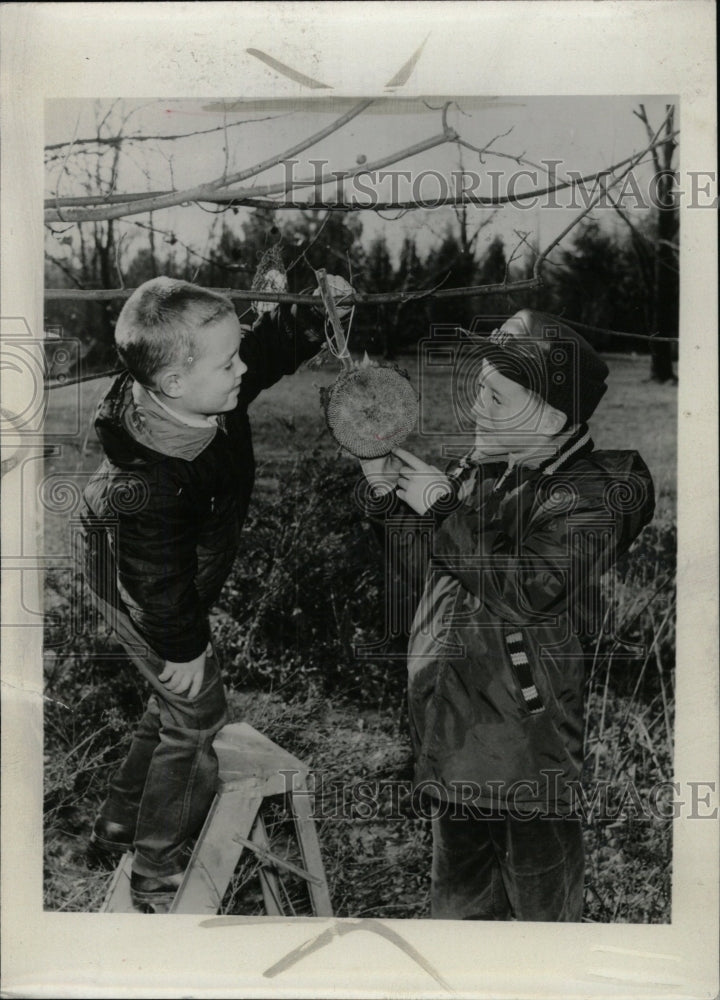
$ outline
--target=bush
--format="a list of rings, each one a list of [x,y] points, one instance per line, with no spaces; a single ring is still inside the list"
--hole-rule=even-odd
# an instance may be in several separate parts
[[[241,538],[241,550],[222,597],[217,632],[224,655],[228,679],[236,686],[281,689],[289,697],[313,690],[323,695],[341,694],[367,704],[384,705],[403,697],[405,676],[403,661],[357,659],[354,646],[382,638],[384,594],[382,553],[353,495],[358,480],[357,463],[326,459],[314,454],[298,459],[280,480],[278,489],[255,500]]]

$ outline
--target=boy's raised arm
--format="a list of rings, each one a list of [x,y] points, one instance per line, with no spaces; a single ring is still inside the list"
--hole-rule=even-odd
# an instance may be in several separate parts
[[[323,321],[321,316],[308,306],[289,307],[281,304],[276,310],[262,314],[250,330],[244,334],[240,346],[240,355],[248,368],[241,385],[240,399],[246,406],[263,390],[271,386],[285,375],[293,374],[302,362],[314,356],[323,344]]]

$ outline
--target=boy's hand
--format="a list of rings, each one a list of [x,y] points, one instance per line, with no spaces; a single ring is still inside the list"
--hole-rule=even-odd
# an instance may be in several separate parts
[[[210,648],[210,643],[207,649],[196,658],[186,663],[177,663],[170,661],[165,661],[165,668],[158,678],[169,691],[176,694],[185,694],[189,700],[194,700],[202,686],[206,657]]]
[[[438,500],[443,496],[452,493],[452,488],[449,479],[437,468],[426,463],[412,454],[400,448],[395,448],[394,453],[403,463],[398,479],[398,496],[419,514],[423,515]]]
[[[388,455],[373,459],[361,460],[360,464],[363,472],[372,489],[375,496],[380,497],[394,490],[398,483],[398,477],[403,464],[402,460],[392,453]]]

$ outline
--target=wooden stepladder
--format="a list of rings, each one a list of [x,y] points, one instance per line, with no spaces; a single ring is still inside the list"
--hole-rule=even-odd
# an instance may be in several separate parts
[[[283,869],[306,880],[313,914],[317,916],[333,915],[307,785],[307,766],[246,723],[225,725],[213,742],[219,761],[218,789],[169,913],[216,914],[244,850],[251,850],[261,861],[260,880],[266,914],[283,915],[279,881]],[[285,795],[293,818],[302,866],[295,865],[271,852],[264,820],[260,812],[265,797]],[[132,854],[128,852],[119,863],[100,912],[135,912],[130,897],[130,881]]]

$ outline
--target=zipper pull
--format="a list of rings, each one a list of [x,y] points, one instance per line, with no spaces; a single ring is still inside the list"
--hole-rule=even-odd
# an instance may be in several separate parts
[[[500,477],[496,482],[493,487],[493,492],[499,492],[502,487],[509,476],[515,467],[515,463],[509,464]]]

